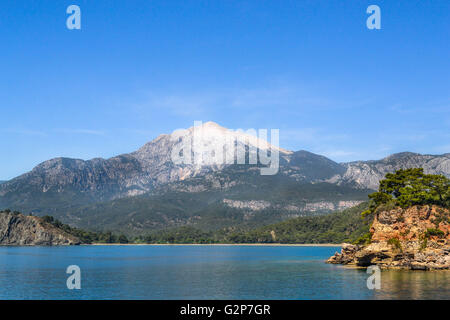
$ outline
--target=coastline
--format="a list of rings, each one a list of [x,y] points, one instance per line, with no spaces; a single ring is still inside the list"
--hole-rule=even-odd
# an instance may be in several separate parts
[[[109,243],[94,243],[90,244],[83,244],[81,245],[94,246],[265,246],[280,247],[284,246],[289,247],[341,247],[343,244],[332,244],[328,243],[326,244],[292,244],[270,243],[250,243],[238,244],[234,243],[226,244],[219,243],[213,244],[145,244],[147,243],[139,244],[131,244]]]

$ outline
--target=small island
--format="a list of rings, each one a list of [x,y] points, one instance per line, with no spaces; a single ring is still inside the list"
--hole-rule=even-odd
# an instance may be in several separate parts
[[[369,209],[363,212],[362,216],[373,216],[373,221],[369,233],[362,237],[360,243],[343,245],[341,251],[328,259],[326,263],[350,265],[365,267],[376,264],[382,268],[390,268],[416,270],[450,270],[450,180],[441,175],[425,175],[422,168],[400,170],[393,174],[387,174],[385,179],[380,182],[379,191],[369,195],[370,201]]]

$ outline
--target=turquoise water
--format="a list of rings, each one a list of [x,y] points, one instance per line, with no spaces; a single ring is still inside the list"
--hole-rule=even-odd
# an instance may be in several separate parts
[[[324,260],[340,249],[339,247],[287,247],[265,246],[76,246],[72,247],[0,247],[0,299],[450,299],[449,285],[450,281],[450,272],[431,272],[381,271],[381,290],[368,290],[366,283],[368,275],[364,270],[325,264]],[[66,269],[69,265],[78,265],[81,269],[81,290],[68,290],[66,284],[67,277]]]

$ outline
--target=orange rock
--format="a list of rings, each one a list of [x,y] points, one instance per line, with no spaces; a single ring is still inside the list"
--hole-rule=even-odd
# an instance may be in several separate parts
[[[344,245],[341,251],[327,260],[328,263],[343,264],[351,264],[361,266],[378,265],[383,268],[400,268],[416,270],[437,270],[450,269],[450,235],[449,210],[434,206],[415,206],[407,209],[397,208],[390,210],[377,212],[371,227],[372,241],[369,245],[365,246]],[[438,229],[444,232],[442,236],[426,234],[428,229]]]

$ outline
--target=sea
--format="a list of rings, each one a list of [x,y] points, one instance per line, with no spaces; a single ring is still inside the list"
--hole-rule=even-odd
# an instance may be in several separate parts
[[[325,264],[325,260],[341,248],[337,246],[272,246],[218,245],[84,245],[78,246],[44,247],[0,247],[0,299],[173,299],[278,299],[297,300],[360,299],[364,300],[381,299],[450,299],[450,271],[412,271],[382,270],[379,274],[379,288],[367,284],[375,283],[365,268],[350,268],[345,266]]]

